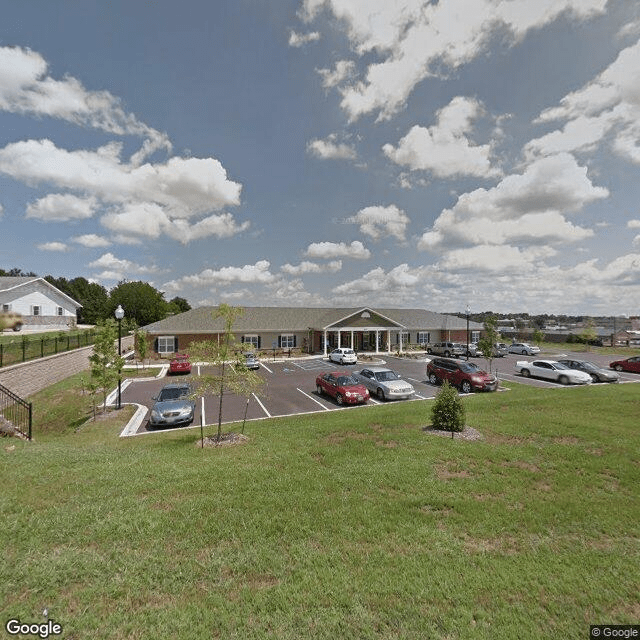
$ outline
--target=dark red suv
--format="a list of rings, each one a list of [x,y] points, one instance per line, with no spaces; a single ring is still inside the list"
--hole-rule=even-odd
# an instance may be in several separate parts
[[[475,364],[471,362],[455,360],[447,358],[434,358],[427,365],[427,376],[431,384],[439,384],[446,380],[452,385],[459,388],[464,393],[469,393],[475,390],[482,391],[496,391],[499,383],[497,377],[482,370]]]

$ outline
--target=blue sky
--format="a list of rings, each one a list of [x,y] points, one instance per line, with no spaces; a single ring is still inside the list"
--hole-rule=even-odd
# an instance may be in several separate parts
[[[6,2],[0,32],[0,266],[71,278],[81,275],[111,288],[121,280],[146,280],[171,297],[183,296],[192,304],[419,307],[440,311],[479,311],[638,315],[640,299],[640,4],[623,0],[307,0],[129,1]]]

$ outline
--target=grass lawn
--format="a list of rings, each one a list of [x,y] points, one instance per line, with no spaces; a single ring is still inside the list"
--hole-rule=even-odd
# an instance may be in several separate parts
[[[36,415],[33,443],[2,440],[0,618],[43,623],[43,609],[62,626],[64,639],[207,638],[445,639],[588,638],[589,624],[640,622],[640,561],[640,386],[633,384],[540,390],[512,383],[510,392],[464,397],[468,424],[483,432],[485,440],[470,442],[425,434],[420,427],[429,424],[430,402],[392,403],[375,407],[248,423],[249,442],[236,447],[199,449],[197,428],[119,440],[120,416],[80,425],[78,411],[87,411],[73,378],[32,399],[47,407]],[[59,405],[77,406],[77,412],[52,412]]]

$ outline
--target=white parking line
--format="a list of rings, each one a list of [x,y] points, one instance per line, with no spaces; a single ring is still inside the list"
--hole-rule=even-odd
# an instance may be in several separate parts
[[[297,390],[308,398],[310,399],[323,408],[324,410],[329,411],[331,410],[322,403],[315,398],[305,392],[299,388],[297,388]]]
[[[205,411],[204,396],[202,396],[201,399],[201,418],[202,424],[206,424],[205,415]]]
[[[250,394],[253,396],[265,413],[268,418],[272,417],[271,415],[264,405],[255,393]]]
[[[270,373],[272,374],[274,372],[262,362],[260,362],[260,365],[264,368]]]

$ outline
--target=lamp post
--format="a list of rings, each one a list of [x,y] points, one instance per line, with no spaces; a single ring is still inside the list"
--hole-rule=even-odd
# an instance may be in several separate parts
[[[124,309],[119,304],[115,311],[115,316],[118,322],[118,352],[119,358],[122,354],[121,343],[121,326],[122,320],[124,316]],[[121,409],[121,370],[119,365],[118,372],[118,386],[117,405],[117,409]]]
[[[470,307],[471,306],[467,305],[466,310],[466,346],[467,360],[469,360],[469,321]]]

